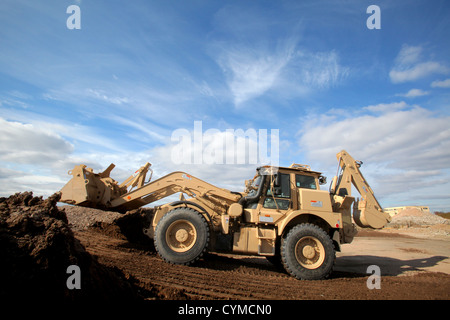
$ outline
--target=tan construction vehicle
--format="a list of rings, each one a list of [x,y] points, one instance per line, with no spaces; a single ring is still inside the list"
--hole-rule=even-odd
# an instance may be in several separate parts
[[[246,182],[246,192],[234,192],[217,187],[184,172],[173,172],[154,181],[145,180],[151,164],[147,163],[121,184],[110,178],[110,172],[114,167],[113,163],[102,173],[95,173],[81,164],[68,173],[74,176],[61,190],[61,201],[70,204],[124,212],[141,207],[179,192],[180,200],[156,207],[149,227],[142,231],[154,240],[156,250],[163,259],[173,264],[191,264],[200,258],[205,251],[265,256],[274,263],[281,263],[290,274],[299,279],[323,279],[331,273],[335,260],[335,251],[340,251],[341,244],[350,243],[357,232],[354,222],[362,228],[382,228],[391,218],[382,209],[359,169],[361,162],[356,161],[344,150],[336,155],[340,167],[330,186],[330,191],[320,190],[320,185],[327,182],[320,172],[312,171],[308,165],[293,164],[289,167],[279,167],[265,166],[257,168],[254,178]],[[361,200],[355,199],[351,194],[352,183],[361,195]]]

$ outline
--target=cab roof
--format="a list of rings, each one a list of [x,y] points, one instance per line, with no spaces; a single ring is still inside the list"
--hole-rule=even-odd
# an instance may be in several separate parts
[[[259,170],[263,168],[270,170],[274,170],[276,171],[280,169],[284,171],[289,171],[298,173],[301,172],[308,173],[314,175],[319,175],[323,174],[321,172],[313,171],[311,170],[309,165],[306,165],[293,163],[288,167],[267,166],[262,166],[256,169]]]

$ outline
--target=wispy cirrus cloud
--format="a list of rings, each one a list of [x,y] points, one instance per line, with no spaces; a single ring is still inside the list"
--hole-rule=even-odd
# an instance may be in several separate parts
[[[350,74],[350,67],[342,66],[339,60],[339,56],[337,52],[333,50],[328,52],[311,52],[306,50],[304,51],[299,51],[293,63],[293,68],[294,72],[298,72],[298,81],[303,82],[304,85],[314,88],[328,88],[337,85]]]
[[[217,60],[222,69],[227,79],[227,83],[232,94],[235,105],[239,105],[246,101],[259,96],[272,88],[278,80],[282,73],[283,68],[289,63],[292,58],[292,49],[285,50],[274,52],[263,50],[257,50],[238,46],[224,51]]]
[[[341,65],[338,51],[332,49],[321,51],[315,50],[302,41],[302,35],[305,28],[299,20],[286,12],[279,16],[275,16],[266,11],[256,10],[252,4],[246,4],[250,7],[246,10],[232,5],[226,6],[215,15],[213,37],[214,41],[209,44],[209,53],[221,68],[231,99],[236,107],[240,107],[246,102],[268,94],[285,98],[304,96],[317,89],[326,89],[336,85],[349,76],[351,68]],[[284,10],[290,10],[288,5]],[[242,21],[252,21],[243,24]]]
[[[339,56],[336,51],[322,52],[313,52],[309,50],[296,48],[296,42],[291,39],[287,39],[286,44],[271,50],[267,49],[256,50],[238,46],[232,49],[224,50],[217,60],[223,71],[235,105],[238,106],[247,101],[260,96],[271,90],[285,90],[287,86],[293,92],[304,94],[317,89],[325,89],[337,85],[350,75],[350,68],[340,65]]]

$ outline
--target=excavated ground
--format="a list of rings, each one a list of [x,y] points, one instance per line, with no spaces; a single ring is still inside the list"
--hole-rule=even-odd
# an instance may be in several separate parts
[[[210,253],[193,266],[170,265],[164,262],[155,252],[151,241],[138,235],[139,228],[146,222],[144,209],[122,215],[117,213],[70,206],[55,207],[55,200],[43,201],[28,194],[24,197],[19,195],[0,199],[0,237],[2,249],[2,274],[8,285],[1,288],[0,298],[11,294],[30,293],[43,284],[58,290],[55,294],[75,301],[79,295],[106,297],[114,292],[116,297],[125,295],[138,299],[239,300],[243,299],[272,300],[343,299],[429,299],[450,300],[450,285],[449,236],[447,230],[434,236],[417,237],[398,229],[378,231],[364,231],[337,257],[335,270],[329,279],[318,281],[299,281],[274,266],[262,257],[236,256]],[[67,277],[66,270],[68,264],[81,264],[83,282],[82,287],[76,294],[65,287]],[[369,276],[366,271],[369,264],[381,265],[381,289],[368,289],[367,284]],[[428,230],[440,230],[434,226]]]
[[[76,236],[90,253],[98,257],[99,262],[107,266],[114,266],[138,280],[138,286],[150,292],[157,292],[159,298],[168,299],[259,299],[282,300],[326,299],[450,299],[450,275],[444,273],[422,272],[404,276],[381,276],[381,289],[369,290],[367,286],[368,275],[342,271],[335,271],[329,279],[318,281],[299,281],[276,268],[264,258],[220,255],[210,254],[193,266],[170,265],[162,261],[155,252],[149,251],[142,247],[131,244],[126,240],[111,237],[95,231],[77,231]]]
[[[75,235],[92,255],[96,256],[103,265],[116,267],[137,279],[137,286],[152,294],[148,298],[166,299],[256,299],[287,300],[324,299],[450,299],[450,231],[448,224],[439,225],[435,228],[423,228],[422,232],[427,235],[425,239],[405,234],[405,230],[393,229],[378,231],[362,231],[352,244],[343,246],[343,252],[338,253],[335,270],[329,279],[318,281],[298,281],[270,263],[264,257],[241,256],[221,254],[209,254],[193,266],[181,266],[167,264],[156,254],[151,242],[146,243],[131,241],[118,230],[114,223],[110,224],[105,220],[107,215],[112,220],[119,214],[103,212],[98,210],[75,207],[64,207],[69,220],[76,231]],[[380,265],[381,271],[381,289],[368,290],[367,283],[368,278],[367,267],[372,264]],[[89,220],[93,218],[104,221],[100,224]],[[413,235],[418,234],[415,228]]]

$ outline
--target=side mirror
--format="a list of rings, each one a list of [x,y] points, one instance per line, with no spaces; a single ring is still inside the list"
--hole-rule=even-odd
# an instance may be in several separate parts
[[[322,185],[326,184],[327,182],[327,181],[326,177],[321,175],[320,177],[319,175],[318,181],[319,179],[319,184]]]

